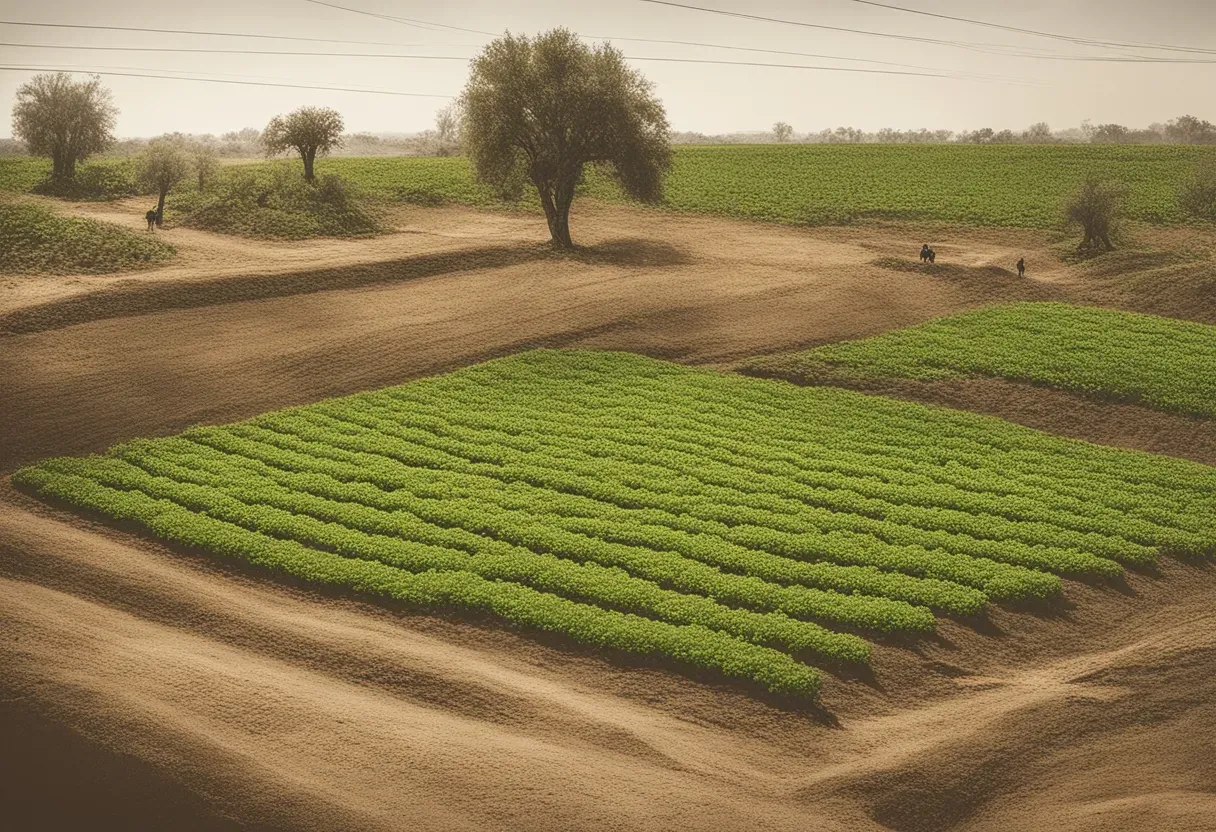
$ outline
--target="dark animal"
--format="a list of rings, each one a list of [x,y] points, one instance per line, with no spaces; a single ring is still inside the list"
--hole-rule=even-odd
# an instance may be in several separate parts
[[[934,249],[928,249],[928,260],[930,264],[935,263],[935,257],[936,257]]]
[[[930,254],[930,250],[927,244],[923,244],[920,254],[920,258],[922,263],[928,261]]]
[[[1024,258],[1020,258],[1016,265],[1018,273],[1019,278],[1024,277],[1025,269],[1025,265]]]
[[[157,218],[157,211],[153,209],[146,212],[145,217],[147,224],[147,231],[154,231]]]

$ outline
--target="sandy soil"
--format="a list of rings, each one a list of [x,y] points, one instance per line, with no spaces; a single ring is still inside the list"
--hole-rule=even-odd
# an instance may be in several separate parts
[[[821,709],[797,709],[741,689],[473,622],[431,617],[313,592],[187,554],[36,503],[2,485],[0,491],[0,768],[0,805],[17,828],[581,829],[1064,830],[1216,830],[1216,570],[1173,562],[1112,587],[1069,585],[1067,605],[1039,612],[997,610],[985,622],[943,622],[938,638],[908,645],[879,645],[873,676],[828,680]],[[406,380],[536,344],[614,347],[722,367],[748,355],[870,334],[997,299],[1078,297],[1086,284],[1050,254],[1050,240],[1032,233],[989,232],[931,238],[951,270],[916,275],[871,265],[876,258],[914,255],[925,229],[801,230],[582,205],[574,229],[589,250],[562,258],[543,249],[535,218],[452,209],[403,211],[404,233],[372,241],[264,247],[171,229],[181,262],[163,270],[101,279],[13,279],[0,298],[0,472],[45,455],[101,451],[112,442]],[[1035,281],[998,274],[1025,252]],[[1116,414],[1106,430],[1138,430]]]

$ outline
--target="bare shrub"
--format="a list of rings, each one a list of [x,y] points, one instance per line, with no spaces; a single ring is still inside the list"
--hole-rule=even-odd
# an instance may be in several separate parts
[[[1120,184],[1104,180],[1095,175],[1089,175],[1082,184],[1064,203],[1064,219],[1067,226],[1074,229],[1079,228],[1084,235],[1078,251],[1091,252],[1100,248],[1107,251],[1113,250],[1118,231],[1125,190]]]

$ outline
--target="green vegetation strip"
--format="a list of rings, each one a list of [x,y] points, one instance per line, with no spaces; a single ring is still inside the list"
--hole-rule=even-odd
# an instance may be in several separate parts
[[[1139,403],[1150,407],[1210,418],[1216,417],[1216,326],[1141,314],[1056,303],[1018,303],[959,314],[865,340],[830,345],[813,350],[754,361],[748,367],[793,378],[811,376],[825,368],[866,376],[935,379],[972,375],[991,376],[1046,385],[1093,396]]]
[[[176,249],[150,235],[131,231],[112,224],[94,220],[61,216],[39,205],[0,201],[0,273],[19,274],[100,274],[145,268],[171,258]]]
[[[743,145],[675,147],[673,168],[666,181],[663,207],[685,212],[705,213],[796,224],[836,224],[868,219],[953,222],[986,226],[1052,228],[1060,223],[1062,201],[1091,173],[1110,178],[1126,186],[1128,216],[1152,223],[1181,223],[1185,219],[1177,200],[1179,189],[1200,162],[1215,157],[1212,148],[1169,146],[1054,145],[969,146],[965,145]],[[385,197],[420,204],[456,203],[487,206],[498,204],[492,191],[474,183],[465,158],[425,158],[329,159],[318,162],[317,170],[335,173]],[[581,192],[613,202],[623,199],[617,187],[591,169]],[[525,194],[524,204],[540,210],[534,194]]]
[[[670,659],[761,684],[774,692],[813,695],[820,675],[807,661],[866,662],[871,652],[865,634],[931,632],[937,614],[976,615],[991,601],[1051,598],[1061,592],[1060,575],[1111,577],[1168,549],[1203,555],[1216,551],[1216,536],[1207,520],[1216,504],[1216,470],[1197,465],[1059,439],[994,420],[823,388],[809,388],[694,370],[623,353],[534,351],[421,382],[275,412],[233,425],[192,429],[174,438],[128,442],[99,457],[48,460],[13,475],[21,487],[141,525],[160,537],[328,584],[393,597],[424,608],[459,607],[593,644]]]
[[[797,224],[835,224],[871,218],[954,222],[974,225],[1049,228],[1059,224],[1061,203],[1089,174],[1117,180],[1127,188],[1126,212],[1132,218],[1155,223],[1181,223],[1185,218],[1178,202],[1178,190],[1199,164],[1216,156],[1211,147],[1082,145],[745,145],[677,147],[665,191],[664,208]],[[317,175],[335,174],[361,191],[388,200],[425,205],[452,203],[489,207],[502,204],[491,190],[474,182],[465,158],[327,158],[317,161]],[[226,213],[219,199],[201,200],[182,188],[192,210],[207,202],[209,214],[201,220],[223,230],[262,235],[290,236],[308,233],[370,233],[373,226],[339,199],[323,205],[302,205],[301,199],[276,196],[263,202],[282,203],[286,212],[257,205],[251,220],[248,204],[249,185],[234,180],[234,186],[220,186],[244,204]],[[77,198],[110,198],[134,193],[129,164],[119,160],[96,160],[82,166]],[[0,158],[0,190],[29,191],[44,177],[49,165],[43,159]],[[616,186],[590,169],[581,192],[606,200],[623,199]],[[299,174],[300,165],[275,161],[238,165],[259,179],[281,166]],[[536,194],[526,192],[520,205],[539,211]],[[336,230],[316,231],[319,221],[335,225]],[[224,168],[226,180],[238,166]]]

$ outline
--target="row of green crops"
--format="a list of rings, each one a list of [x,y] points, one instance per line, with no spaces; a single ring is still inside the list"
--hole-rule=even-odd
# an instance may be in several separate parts
[[[1059,223],[1061,202],[1087,175],[1096,174],[1127,186],[1127,213],[1133,218],[1156,223],[1177,223],[1184,218],[1178,204],[1178,189],[1201,161],[1214,157],[1212,148],[1173,146],[1050,145],[746,145],[740,146],[676,147],[674,167],[667,181],[664,208],[801,224],[831,224],[869,218],[943,221],[981,225],[1047,228]],[[428,205],[448,202],[481,206],[501,205],[492,191],[474,181],[466,158],[326,158],[317,163],[318,174],[331,173],[370,193],[389,200]],[[0,157],[0,190],[28,190],[46,170],[42,160]],[[623,197],[607,178],[590,170],[582,192],[602,199],[618,201]],[[534,193],[525,192],[521,206],[539,209]],[[84,166],[88,170],[123,164],[103,160]]]
[[[825,368],[866,376],[933,379],[975,374],[1043,384],[1083,394],[1141,403],[1150,407],[1206,417],[1216,417],[1216,326],[1141,314],[1056,303],[1023,303],[992,307],[934,320],[921,325],[864,340],[834,344],[803,352],[754,360],[747,368],[791,378],[808,378]]]
[[[620,353],[534,351],[406,385],[274,412],[229,426],[192,429],[176,437],[128,442],[100,457],[51,459],[13,475],[24,488],[144,526],[158,536],[314,580],[401,599],[421,607],[471,609],[596,645],[660,656],[759,683],[776,692],[812,695],[820,682],[811,661],[866,662],[870,654],[866,635],[931,632],[937,614],[972,615],[993,601],[1051,598],[1062,592],[1061,576],[1116,577],[1126,565],[1150,564],[1162,549],[1206,556],[1216,548],[1210,516],[1216,505],[1216,468],[1059,439],[991,419],[855,394],[712,373]]]

